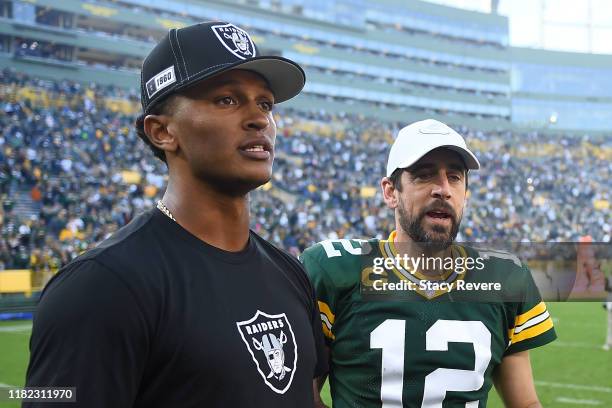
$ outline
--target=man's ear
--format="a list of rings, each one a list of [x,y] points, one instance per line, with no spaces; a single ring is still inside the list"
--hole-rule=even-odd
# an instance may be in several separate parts
[[[398,200],[396,190],[391,179],[387,177],[383,177],[380,183],[384,200],[388,208],[393,209],[397,208],[398,204]]]
[[[156,147],[166,152],[175,152],[178,147],[178,141],[175,135],[168,131],[168,127],[170,120],[170,115],[159,114],[161,115],[147,115],[144,120],[144,130],[151,143]]]

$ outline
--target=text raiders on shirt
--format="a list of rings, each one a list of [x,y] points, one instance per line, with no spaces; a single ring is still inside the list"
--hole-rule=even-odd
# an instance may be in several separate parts
[[[284,394],[290,387],[296,371],[298,357],[297,344],[293,330],[289,321],[284,313],[272,315],[257,310],[254,316],[248,320],[236,322],[238,330],[255,364],[256,368],[267,386],[277,393]]]

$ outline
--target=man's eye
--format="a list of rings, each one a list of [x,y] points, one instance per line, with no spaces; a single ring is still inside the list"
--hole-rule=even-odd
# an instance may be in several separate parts
[[[231,97],[227,96],[222,98],[221,98],[216,101],[220,104],[225,105],[230,105],[235,104],[235,100]]]
[[[269,112],[273,110],[274,106],[274,105],[272,102],[264,101],[260,103],[260,104],[264,110]]]

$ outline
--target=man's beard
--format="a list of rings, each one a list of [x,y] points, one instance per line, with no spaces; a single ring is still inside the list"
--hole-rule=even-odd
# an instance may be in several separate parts
[[[461,217],[458,217],[450,205],[443,203],[435,203],[421,210],[416,217],[411,217],[406,210],[403,202],[400,198],[398,209],[400,226],[408,235],[414,243],[416,243],[426,252],[432,253],[447,249],[454,241],[458,233]],[[446,233],[447,227],[436,225],[431,226],[435,235],[428,232],[422,227],[422,222],[428,212],[442,208],[448,212],[451,220],[451,225],[450,230],[446,236],[440,235]]]

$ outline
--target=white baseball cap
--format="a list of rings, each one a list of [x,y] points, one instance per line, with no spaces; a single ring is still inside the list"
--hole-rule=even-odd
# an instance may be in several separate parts
[[[425,119],[411,124],[401,129],[398,134],[391,148],[387,164],[387,177],[390,177],[396,169],[409,167],[415,163],[432,150],[442,147],[450,149],[457,152],[463,159],[468,169],[480,169],[480,164],[476,157],[467,147],[464,138],[451,128],[443,123],[433,119]]]

